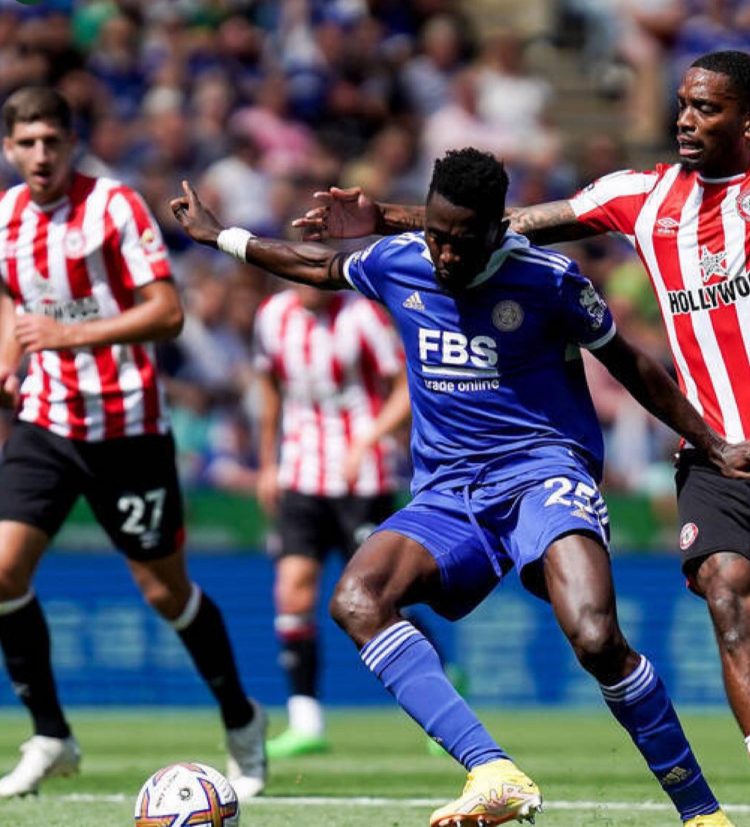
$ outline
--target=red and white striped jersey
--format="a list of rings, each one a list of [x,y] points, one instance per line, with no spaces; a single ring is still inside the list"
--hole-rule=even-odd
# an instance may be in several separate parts
[[[66,324],[113,317],[135,305],[136,289],[153,281],[170,277],[169,263],[158,227],[139,195],[118,181],[75,174],[69,191],[60,201],[41,207],[31,201],[28,187],[23,183],[0,194],[0,274],[18,313],[45,313]],[[32,355],[21,390],[22,402],[20,418],[72,439],[92,441],[150,433],[165,433],[169,428],[164,398],[157,377],[154,350],[151,344],[120,344],[58,351],[46,350]]]
[[[270,297],[259,309],[256,319],[256,368],[275,377],[279,383],[282,400],[282,413],[279,476],[281,487],[311,495],[340,496],[350,493],[362,496],[371,496],[394,490],[394,445],[387,439],[381,440],[364,458],[356,486],[350,491],[342,475],[342,466],[349,447],[356,438],[368,432],[388,393],[389,380],[403,369],[403,352],[395,331],[383,310],[373,303],[354,294],[335,294],[330,305],[319,312],[311,312],[303,306],[295,290],[287,290]]]
[[[680,386],[690,401],[712,427],[733,443],[750,437],[750,277],[747,272],[750,249],[750,172],[725,179],[707,179],[678,165],[660,165],[648,172],[621,171],[598,179],[569,201],[579,221],[598,230],[621,232],[631,240],[647,270],[659,302]]]

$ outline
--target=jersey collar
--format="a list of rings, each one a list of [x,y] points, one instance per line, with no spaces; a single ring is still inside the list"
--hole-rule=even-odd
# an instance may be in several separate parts
[[[476,275],[466,286],[466,288],[472,288],[480,285],[486,281],[498,271],[512,252],[518,249],[529,247],[531,242],[524,236],[515,232],[508,230],[505,235],[501,246],[492,253],[483,271]]]

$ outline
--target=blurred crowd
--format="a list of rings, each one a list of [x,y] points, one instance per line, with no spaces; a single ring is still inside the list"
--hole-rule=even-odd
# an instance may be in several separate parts
[[[504,158],[511,177],[510,203],[519,204],[564,197],[597,176],[628,165],[642,147],[660,149],[668,161],[676,78],[692,57],[717,48],[750,48],[750,3],[745,0],[298,0],[46,0],[36,5],[0,0],[0,100],[25,83],[54,83],[72,103],[79,140],[79,169],[120,179],[140,190],[161,224],[188,312],[182,337],[162,350],[185,484],[253,493],[255,485],[254,423],[257,406],[251,358],[254,315],[261,300],[281,285],[267,274],[191,244],[170,215],[168,202],[188,177],[223,222],[278,237],[290,233],[289,222],[310,206],[312,192],[333,185],[359,185],[376,198],[406,203],[423,201],[433,161],[451,147],[472,145]],[[592,391],[608,438],[608,489],[672,494],[670,457],[677,441],[640,410],[616,382],[591,364]],[[622,239],[605,238],[566,248],[608,297],[623,332],[670,364],[656,309],[641,265]],[[556,122],[556,55],[573,53],[592,108],[599,99],[617,100],[628,130],[592,131],[577,148]],[[10,169],[0,166],[0,188],[15,183]],[[547,71],[541,71],[539,55],[546,55]]]

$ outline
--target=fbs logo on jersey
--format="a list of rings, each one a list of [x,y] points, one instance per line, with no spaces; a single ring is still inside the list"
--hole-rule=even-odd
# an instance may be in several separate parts
[[[425,306],[418,291],[415,291],[407,297],[402,304],[404,308],[412,310],[425,311]]]
[[[683,525],[683,526],[680,532],[679,543],[681,550],[684,551],[688,549],[695,541],[699,534],[699,529],[695,523],[690,522]]]

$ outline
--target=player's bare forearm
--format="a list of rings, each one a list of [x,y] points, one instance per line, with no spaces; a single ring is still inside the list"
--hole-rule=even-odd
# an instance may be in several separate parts
[[[609,344],[594,353],[642,406],[706,455],[728,477],[750,477],[750,446],[731,446],[705,422],[698,412],[682,393],[677,385],[667,372],[656,360],[632,346],[618,334]]]
[[[378,220],[375,230],[377,234],[386,235],[392,235],[412,231],[418,231],[424,229],[424,206],[404,205],[376,202],[378,210]]]
[[[368,444],[372,445],[385,436],[392,433],[410,420],[411,412],[410,399],[406,374],[405,370],[395,376],[391,390],[373,424],[372,430],[369,434]]]
[[[248,241],[245,256],[246,261],[262,268],[292,282],[301,283],[328,290],[346,289],[351,287],[343,275],[343,263],[346,255],[314,242],[295,242],[255,237]]]
[[[10,296],[3,289],[0,293],[0,368],[9,372],[15,372],[20,366],[23,356],[23,348],[16,339],[14,334],[16,317],[14,303]]]
[[[278,440],[280,431],[282,402],[281,391],[275,378],[267,372],[259,372],[258,377],[258,387],[261,403],[258,421],[258,442],[259,464],[261,468],[275,466],[278,460]]]
[[[63,350],[105,346],[115,344],[130,344],[157,341],[176,337],[181,330],[184,317],[178,293],[172,281],[162,280],[141,287],[138,292],[140,301],[130,308],[115,316],[72,324],[64,324],[48,316],[37,314],[25,314],[17,318],[15,324],[15,338],[27,353],[49,350]]]
[[[536,244],[548,244],[574,240],[596,235],[597,231],[585,226],[578,222],[569,201],[562,200],[529,206],[508,208],[505,217],[510,219],[510,228],[514,231],[525,235]]]

